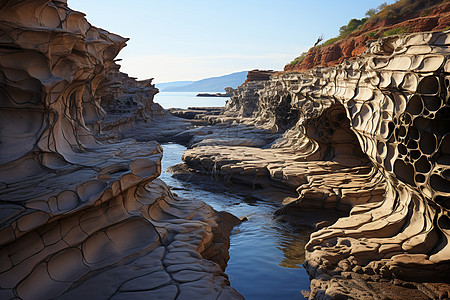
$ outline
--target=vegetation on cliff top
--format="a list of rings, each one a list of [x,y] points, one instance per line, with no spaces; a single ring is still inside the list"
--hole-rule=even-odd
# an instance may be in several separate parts
[[[367,21],[375,16],[387,6],[386,2],[376,8],[370,9],[365,13],[366,17],[365,17],[361,19],[357,19],[355,18],[350,20],[348,24],[346,25],[341,26],[339,30],[339,36],[329,39],[323,43],[317,46],[321,47],[333,44],[335,42],[343,39],[358,29],[360,29]]]
[[[432,13],[432,7],[440,3],[449,0],[400,0],[388,6],[386,2],[376,8],[370,9],[365,13],[366,17],[359,19],[351,19],[348,24],[341,27],[340,28],[338,37],[332,38],[319,45],[318,47],[326,46],[343,39],[352,33],[356,31],[364,29],[364,25],[367,23],[373,23],[384,22],[389,24],[392,23],[396,23],[411,18],[420,16],[422,17]],[[408,28],[404,27],[398,30],[394,29],[386,30],[390,32],[381,32],[377,34],[373,34],[373,37],[386,36],[409,32]]]
[[[449,3],[450,0],[399,0],[391,5],[384,3],[376,8],[370,9],[365,13],[366,17],[359,19],[351,19],[348,24],[340,27],[338,36],[330,39],[314,47],[310,48],[307,53],[303,53],[292,61],[287,65],[288,69],[301,69],[305,64],[304,62],[306,57],[306,65],[310,64],[308,58],[310,54],[314,54],[314,50],[329,46],[340,41],[361,35],[365,36],[366,40],[373,40],[380,37],[413,32],[418,30],[412,26],[400,24],[399,23],[419,17],[425,17],[430,15],[436,13],[435,8],[444,3]]]
[[[367,11],[366,14],[367,17],[360,19],[354,18],[350,20],[348,24],[340,27],[339,32],[339,36],[329,39],[322,43],[314,47],[321,47],[330,45],[335,42],[343,39],[356,30],[366,23],[369,19],[369,18],[373,16],[382,10],[387,4],[383,3],[378,7]],[[308,52],[304,52],[299,56],[294,59],[294,60],[289,63],[289,65],[293,65],[300,64],[305,58]]]
[[[387,5],[380,11],[372,16],[370,20],[371,22],[375,22],[385,20],[393,20],[397,19],[400,21],[414,17],[420,16],[424,16],[428,13],[429,14],[432,10],[428,8],[449,0],[399,0],[393,4]]]
[[[296,57],[294,60],[289,63],[291,65],[300,64],[305,58],[307,54],[307,52],[303,52],[299,55],[301,56]]]

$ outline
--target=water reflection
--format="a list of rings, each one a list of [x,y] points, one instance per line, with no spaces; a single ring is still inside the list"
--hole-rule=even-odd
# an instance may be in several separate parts
[[[164,170],[161,177],[180,197],[195,200],[199,199],[207,203],[217,210],[225,210],[239,217],[246,217],[247,221],[234,228],[230,240],[230,259],[226,270],[232,286],[240,292],[247,299],[305,299],[300,291],[309,289],[309,278],[302,266],[304,259],[304,246],[309,238],[310,230],[299,228],[287,223],[280,222],[273,218],[273,213],[279,208],[278,204],[262,201],[254,197],[243,196],[234,194],[216,184],[204,184],[200,185],[190,182],[184,182],[176,179]],[[163,170],[170,166],[181,163],[181,156],[186,147],[176,144],[164,144]]]
[[[273,228],[280,232],[280,237],[278,249],[283,251],[284,257],[279,265],[286,268],[302,268],[302,265],[305,260],[305,244],[309,241],[309,236],[312,231],[311,229],[302,228],[301,230],[294,230],[293,234],[289,229],[279,230],[279,228]]]

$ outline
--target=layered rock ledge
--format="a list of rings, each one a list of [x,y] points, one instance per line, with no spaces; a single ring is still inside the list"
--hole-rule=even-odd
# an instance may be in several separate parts
[[[128,138],[114,143],[98,142],[105,113],[100,103],[117,100],[116,104],[104,106],[109,110],[120,108],[130,112],[123,121],[116,119],[119,128],[126,128],[141,117],[162,117],[158,107],[151,103],[156,91],[149,81],[138,84],[128,77],[120,79],[130,84],[130,88],[118,90],[111,86],[111,78],[121,78],[113,59],[125,45],[126,39],[90,25],[82,13],[71,10],[63,0],[27,0],[23,1],[2,1],[0,5],[0,230],[0,299],[47,299],[51,298],[124,299],[148,298],[171,299],[242,299],[241,295],[231,288],[223,271],[226,261],[226,232],[221,234],[218,223],[233,223],[232,217],[217,213],[202,202],[195,203],[175,197],[158,177],[161,171],[162,148],[156,142],[137,142]],[[127,110],[127,106],[140,106],[138,110]]]
[[[334,67],[318,68],[302,73],[278,73],[263,81],[249,82],[238,88],[222,115],[208,117],[209,123],[229,124],[262,129],[284,135],[273,142],[237,147],[227,140],[211,139],[205,145],[197,141],[197,145],[185,152],[183,158],[190,169],[219,178],[231,185],[238,182],[252,188],[257,194],[268,188],[275,188],[284,192],[273,197],[287,205],[279,213],[297,216],[308,211],[315,213],[319,210],[350,211],[350,215],[312,234],[306,249],[306,267],[312,279],[310,297],[319,299],[340,297],[349,298],[444,298],[449,297],[448,275],[450,271],[449,220],[450,181],[449,176],[449,82],[450,66],[447,49],[450,44],[450,32],[427,32],[383,38],[369,45],[363,55]],[[218,133],[211,132],[200,138],[204,141]]]

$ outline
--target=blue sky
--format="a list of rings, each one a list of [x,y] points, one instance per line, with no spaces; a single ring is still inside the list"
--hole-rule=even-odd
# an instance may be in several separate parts
[[[311,47],[322,33],[325,40],[337,36],[339,27],[347,24],[351,18],[362,18],[368,9],[375,8],[384,2],[390,4],[396,1],[376,0],[322,0],[318,1],[304,0],[231,0],[227,1],[201,0],[135,0],[131,1],[105,0],[68,0],[69,8],[84,12],[89,22],[96,26],[129,38],[128,46],[117,57],[122,59],[122,71],[140,79],[155,78],[154,82],[164,82],[182,80],[198,80],[204,78],[223,75],[238,71],[254,69],[267,69],[282,70],[284,66],[301,53]]]

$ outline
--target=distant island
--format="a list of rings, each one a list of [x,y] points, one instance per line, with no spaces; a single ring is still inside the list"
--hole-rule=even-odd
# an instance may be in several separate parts
[[[197,97],[231,97],[231,95],[230,94],[222,93],[200,93],[195,96]]]
[[[181,81],[161,83],[157,83],[156,86],[161,92],[190,92],[207,93],[211,93],[215,94],[219,91],[223,91],[225,87],[230,87],[235,88],[240,85],[245,81],[247,77],[248,71],[242,71],[222,76],[207,78],[201,80],[195,81]]]
[[[203,93],[205,92],[199,93],[195,96],[197,97],[232,97],[236,89],[235,89],[231,87],[224,87],[225,93],[218,93],[220,92],[214,93]],[[251,72],[250,70],[249,75]]]

